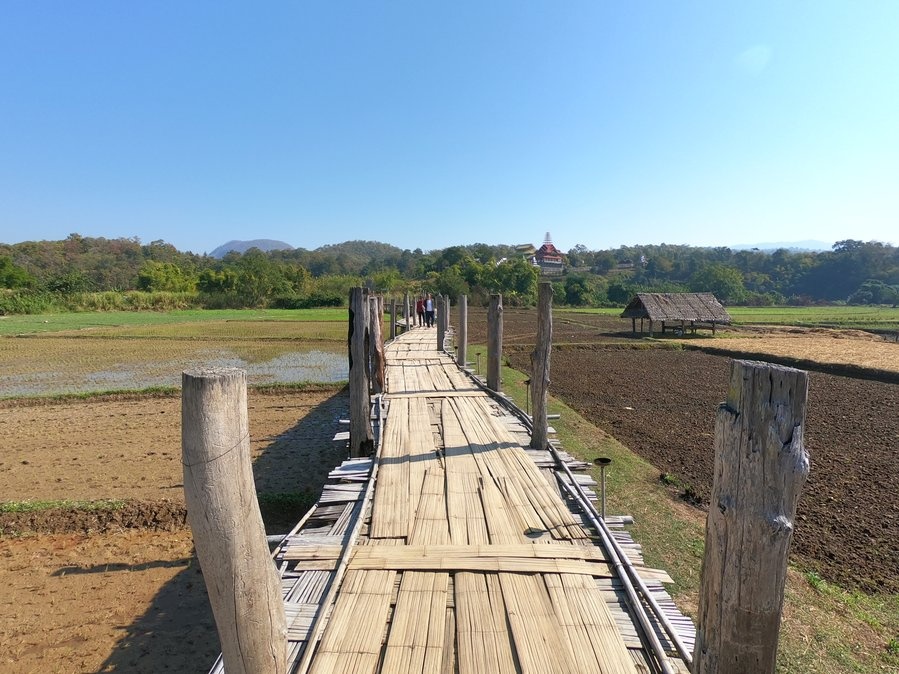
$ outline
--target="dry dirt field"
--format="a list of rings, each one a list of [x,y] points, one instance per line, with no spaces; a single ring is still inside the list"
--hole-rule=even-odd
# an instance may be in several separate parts
[[[899,593],[899,471],[895,470],[899,430],[899,345],[856,331],[752,329],[743,338],[687,340],[692,348],[711,348],[718,354],[731,349],[738,355],[817,367],[822,371],[811,370],[805,440],[811,459],[811,473],[801,498],[793,554],[801,564],[840,584],[873,592]],[[556,314],[550,391],[657,467],[690,486],[704,506],[711,489],[715,407],[725,399],[730,357],[689,349],[650,348],[629,336],[629,326],[619,319],[592,315]],[[534,313],[507,309],[503,327],[511,365],[523,371],[529,370],[529,350],[535,330]],[[476,319],[470,327],[473,342],[485,342],[484,322]],[[876,369],[866,371],[859,363]]]
[[[0,597],[0,672],[204,672],[220,652],[202,577],[194,555],[190,531],[185,528],[180,456],[180,397],[161,397],[116,397],[48,403],[9,400],[0,402],[0,491],[5,501],[40,500],[130,499],[122,509],[107,512],[58,510],[0,515],[0,583],[5,589]],[[317,494],[329,470],[345,457],[331,440],[348,405],[345,392],[335,389],[277,394],[250,391],[248,404],[254,467],[259,494],[295,493],[310,490]],[[269,533],[283,533],[298,517],[286,521],[268,517]],[[40,534],[9,535],[15,530],[38,530]]]

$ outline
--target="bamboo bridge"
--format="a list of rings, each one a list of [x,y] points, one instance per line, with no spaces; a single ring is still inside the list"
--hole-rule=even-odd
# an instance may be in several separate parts
[[[663,587],[668,573],[644,566],[640,547],[625,529],[630,517],[600,515],[585,464],[568,455],[552,436],[541,449],[531,449],[534,421],[502,394],[462,365],[443,348],[451,334],[438,318],[438,327],[406,330],[373,357],[384,373],[366,413],[366,426],[372,430],[373,455],[351,458],[333,470],[318,502],[273,552],[286,622],[286,671],[294,674],[431,672],[438,673],[689,673],[697,634],[692,621],[681,614]],[[221,655],[210,674],[225,672]],[[379,367],[366,358],[366,372],[376,373]],[[198,553],[206,575],[204,551],[198,540]],[[227,658],[228,636],[221,636]]]

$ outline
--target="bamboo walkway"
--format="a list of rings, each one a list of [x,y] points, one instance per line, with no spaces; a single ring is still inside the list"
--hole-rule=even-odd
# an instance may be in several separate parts
[[[630,610],[621,582],[596,536],[561,485],[571,480],[559,470],[550,452],[527,449],[527,428],[445,353],[437,351],[434,329],[416,329],[387,344],[387,391],[373,405],[373,418],[380,436],[376,459],[351,459],[333,471],[318,503],[276,550],[288,620],[290,673],[480,673],[655,672],[661,670]],[[644,568],[639,548],[622,527],[628,518],[610,517],[606,521],[681,635],[692,649],[693,626],[674,606],[661,584],[670,580],[664,572]],[[667,662],[674,671],[688,671],[658,626],[653,626],[671,656]],[[594,484],[587,474],[575,478],[586,487]],[[570,467],[584,467],[563,453]],[[220,660],[211,672],[223,672]]]

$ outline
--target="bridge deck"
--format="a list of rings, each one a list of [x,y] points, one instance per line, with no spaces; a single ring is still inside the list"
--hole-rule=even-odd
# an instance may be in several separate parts
[[[334,672],[648,672],[657,670],[633,622],[612,567],[579,513],[563,498],[547,452],[526,451],[526,430],[446,355],[437,351],[434,330],[422,329],[405,334],[387,346],[388,388],[379,406],[381,440],[375,467],[366,459],[350,460],[335,471],[314,512],[288,537],[275,554],[281,570],[289,625],[291,671],[319,673]],[[646,570],[646,577],[690,640],[693,626],[677,612],[658,581],[667,578],[665,573]],[[638,564],[643,564],[637,547],[622,530],[616,534]]]

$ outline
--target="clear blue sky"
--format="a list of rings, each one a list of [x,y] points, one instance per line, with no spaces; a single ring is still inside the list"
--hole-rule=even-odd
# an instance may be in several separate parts
[[[230,239],[270,238],[309,248],[356,238],[427,250],[461,243],[540,243],[546,230],[564,251],[579,243],[594,249],[641,243],[720,245],[773,241],[863,239],[899,243],[899,1],[761,0],[737,3],[717,1],[415,2],[52,2],[8,0],[0,13],[0,242],[64,238],[69,234],[166,240],[182,250],[205,252]]]

